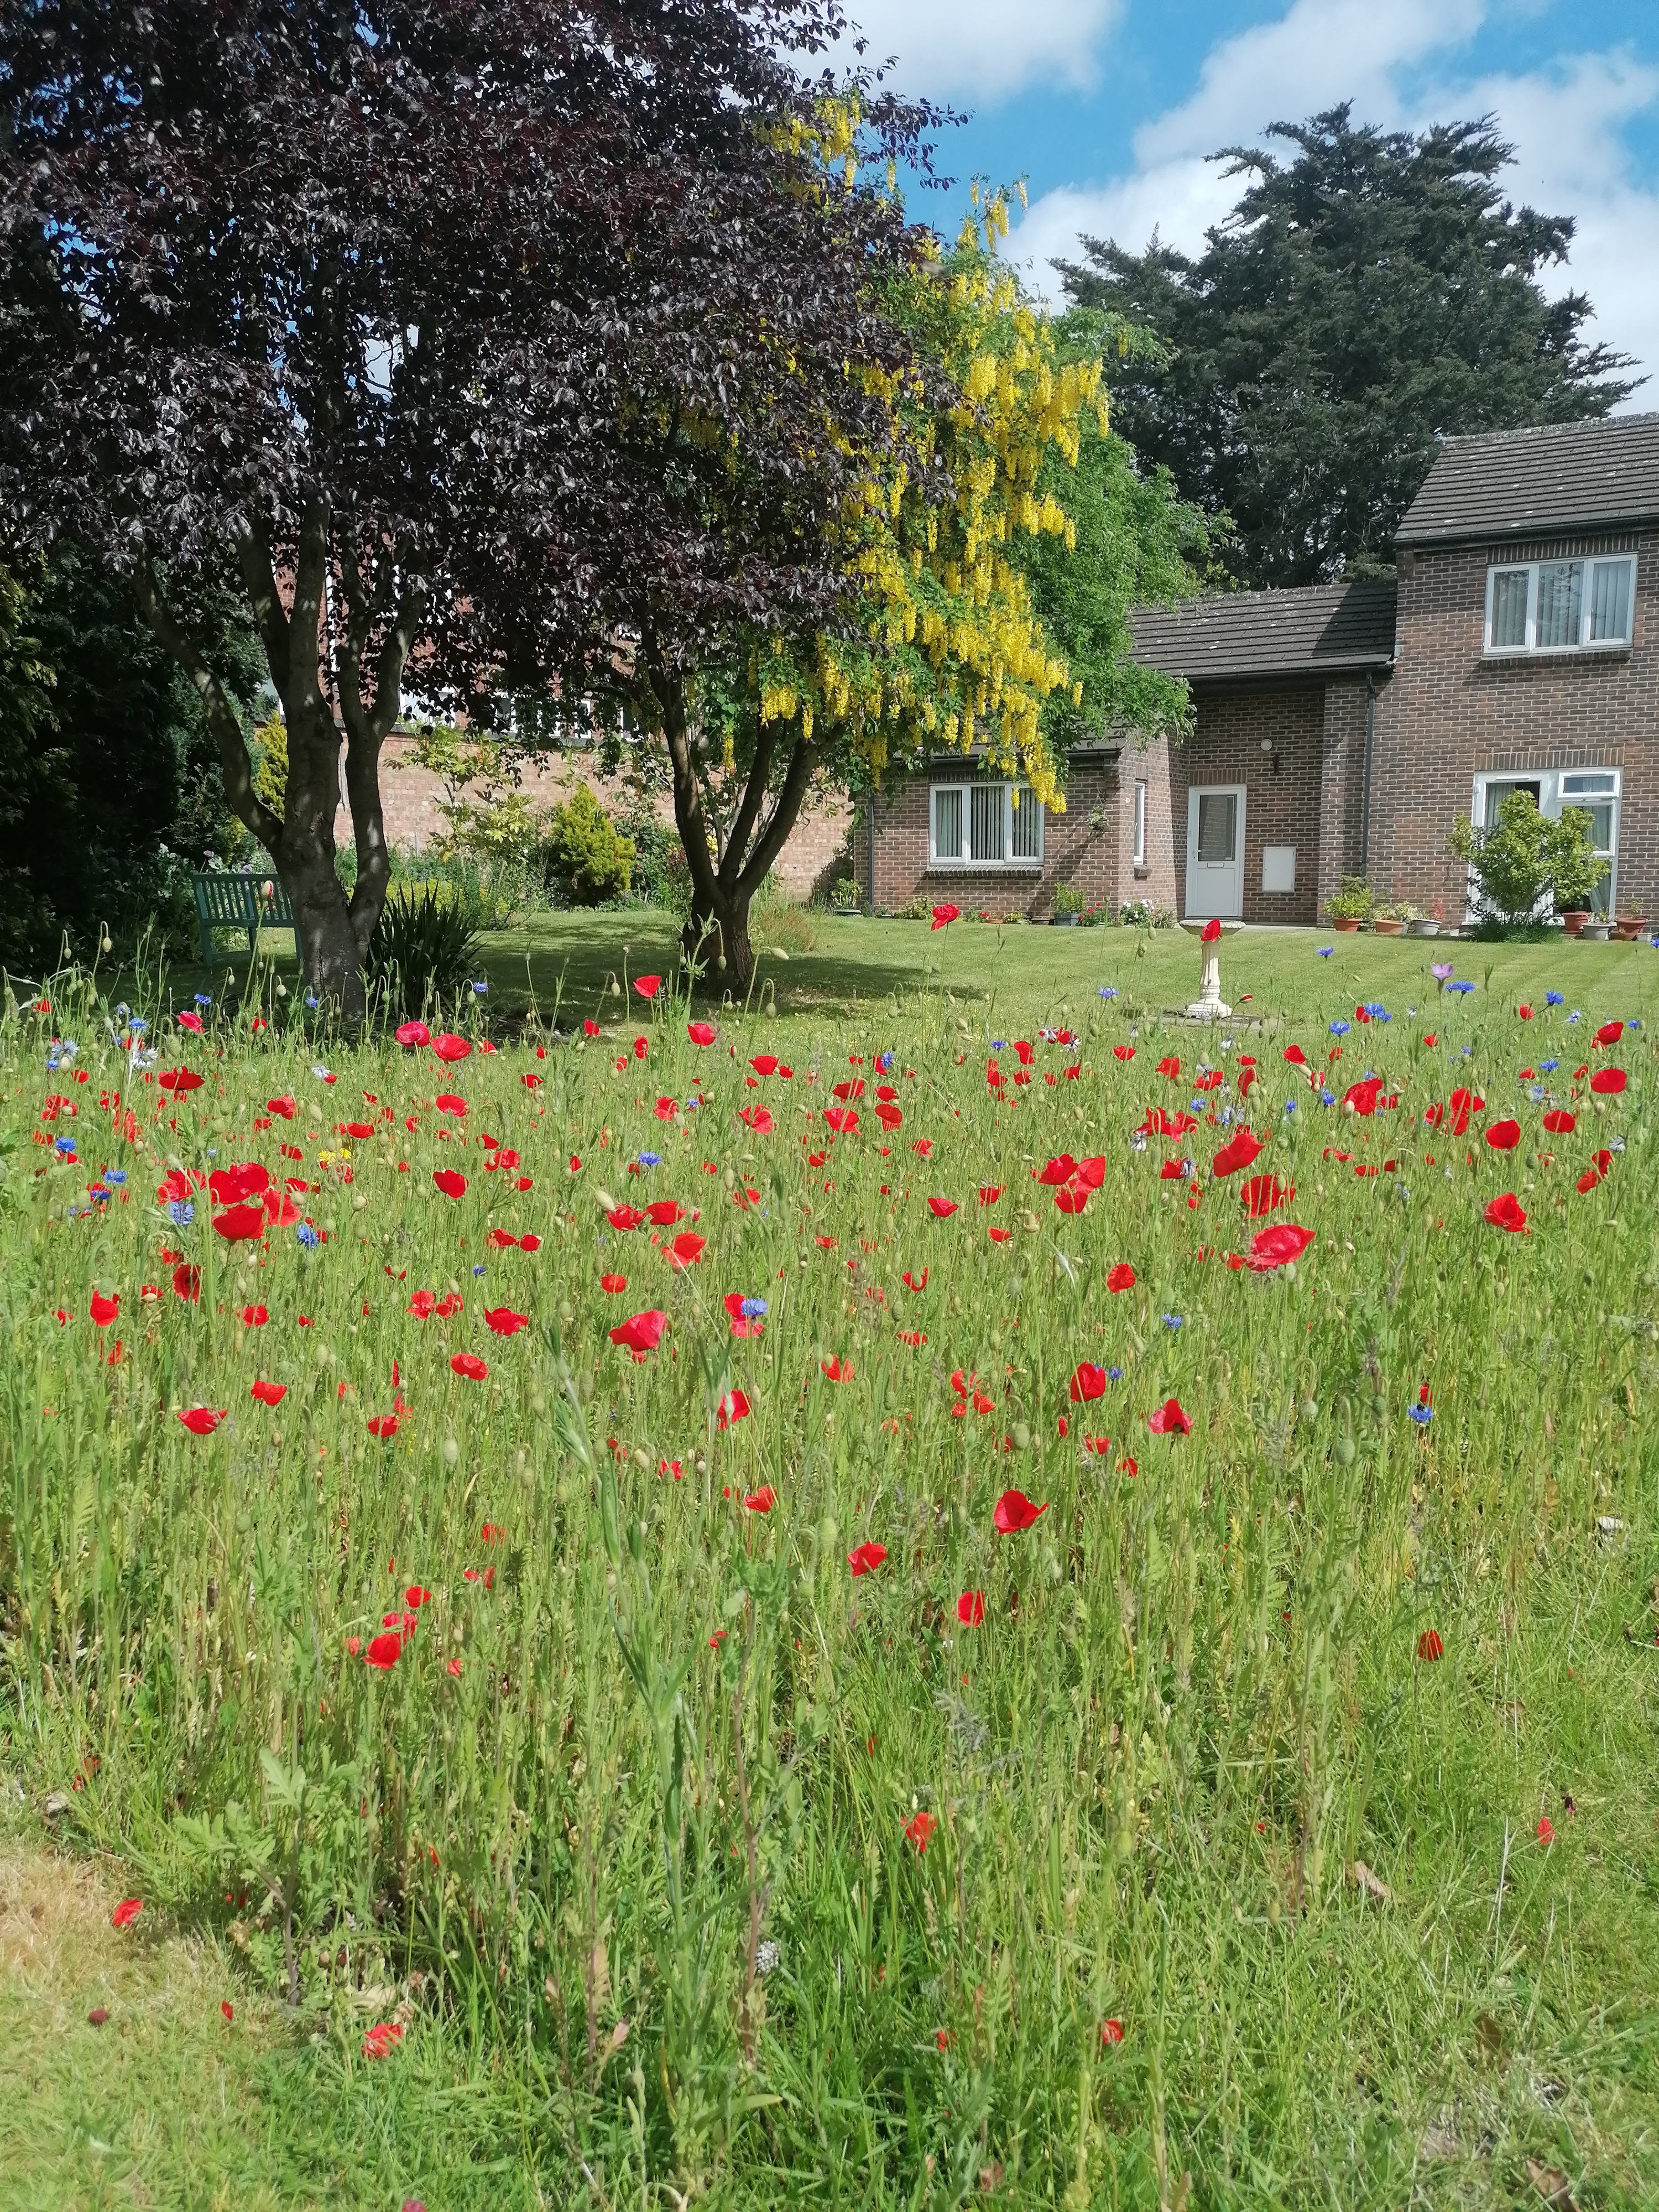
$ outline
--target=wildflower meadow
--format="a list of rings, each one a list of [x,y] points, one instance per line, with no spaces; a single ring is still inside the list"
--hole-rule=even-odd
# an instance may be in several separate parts
[[[244,1979],[301,2020],[330,2081],[389,2102],[462,2052],[477,2094],[444,2108],[495,2183],[453,2177],[431,2203],[1272,2206],[1654,2202],[1659,2181],[1652,1962],[1659,1936],[1659,1540],[1651,1407],[1659,1374],[1650,1030],[1581,981],[1522,1002],[1425,970],[1412,1000],[1358,1001],[1310,947],[1293,1009],[1206,1028],[1169,1019],[1100,975],[1084,1017],[1018,1024],[929,988],[848,1016],[769,1019],[641,975],[556,1022],[330,1039],[257,994],[168,1018],[67,975],[3,1024],[0,1705],[6,1773],[72,1842],[121,1868],[123,1943],[166,1923],[212,1933]]]

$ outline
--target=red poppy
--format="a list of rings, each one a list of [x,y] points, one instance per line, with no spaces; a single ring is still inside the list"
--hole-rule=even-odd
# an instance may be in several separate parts
[[[1147,1418],[1147,1425],[1152,1433],[1190,1435],[1193,1425],[1190,1417],[1186,1414],[1176,1399],[1171,1397],[1160,1407],[1154,1410]]]
[[[208,1176],[207,1186],[212,1197],[222,1204],[233,1204],[262,1194],[270,1186],[270,1178],[268,1170],[259,1163],[246,1163],[213,1170]]]
[[[1104,1370],[1091,1362],[1085,1361],[1079,1364],[1069,1383],[1069,1395],[1071,1401],[1075,1404],[1092,1401],[1102,1397],[1107,1389],[1109,1378]]]
[[[453,1170],[441,1170],[434,1171],[432,1181],[440,1192],[453,1199],[458,1199],[465,1193],[467,1186],[465,1176]]]
[[[257,1380],[252,1384],[250,1394],[255,1400],[269,1407],[276,1407],[287,1394],[288,1386],[264,1380]]]
[[[1158,1062],[1157,1072],[1171,1080],[1178,1079],[1181,1070],[1180,1058],[1171,1055],[1167,1055]]]
[[[902,1278],[905,1285],[914,1292],[920,1292],[925,1290],[928,1280],[929,1270],[925,1266],[917,1279],[909,1270],[904,1272]]]
[[[614,1294],[624,1291],[627,1287],[627,1277],[619,1273],[606,1273],[600,1278],[601,1287],[606,1293]]]
[[[453,1355],[449,1364],[453,1372],[465,1379],[481,1381],[487,1377],[489,1370],[486,1363],[476,1354],[462,1352]]]
[[[770,1111],[763,1106],[751,1105],[741,1110],[738,1118],[756,1133],[763,1135],[773,1133],[775,1124]]]
[[[985,1616],[985,1601],[983,1590],[971,1590],[962,1593],[957,1601],[957,1613],[959,1622],[965,1626],[975,1626],[982,1625]]]
[[[1279,1224],[1258,1232],[1252,1239],[1247,1263],[1253,1272],[1268,1273],[1299,1258],[1315,1239],[1316,1233],[1292,1223]]]
[[[1069,1183],[1077,1174],[1077,1163],[1071,1154],[1067,1153],[1050,1158],[1036,1178],[1040,1185],[1050,1187],[1062,1187]]]
[[[1540,1815],[1537,1826],[1536,1834],[1540,1844],[1547,1848],[1554,1841],[1555,1834],[1553,1824],[1547,1815]]]
[[[684,1231],[675,1237],[665,1250],[671,1264],[677,1268],[684,1269],[694,1264],[701,1256],[708,1241],[702,1236],[690,1231]]]
[[[1240,1188],[1239,1196],[1247,1215],[1253,1218],[1263,1218],[1279,1206],[1289,1202],[1295,1196],[1294,1186],[1281,1185],[1273,1174],[1264,1174],[1248,1178]]]
[[[367,1424],[367,1430],[371,1436],[381,1440],[389,1440],[397,1434],[399,1425],[398,1416],[394,1415],[378,1415],[369,1419]]]
[[[265,1326],[269,1319],[268,1310],[263,1304],[245,1305],[241,1310],[240,1318],[245,1325],[253,1327]]]
[[[1118,1262],[1111,1268],[1106,1279],[1106,1286],[1109,1291],[1115,1294],[1133,1287],[1137,1279],[1133,1267],[1128,1262]]]
[[[1132,1045],[1120,1045],[1112,1047],[1113,1055],[1121,1061],[1128,1061],[1135,1056],[1135,1048]]]
[[[1614,1020],[1604,1024],[1595,1031],[1593,1041],[1596,1046],[1607,1047],[1618,1042],[1623,1035],[1625,1024],[1621,1021]]]
[[[1090,1194],[1088,1188],[1079,1185],[1073,1185],[1054,1192],[1054,1203],[1057,1209],[1066,1214],[1074,1216],[1079,1214],[1085,1210]]]
[[[947,927],[959,917],[959,908],[954,904],[945,902],[934,905],[932,909],[931,929],[935,930]]]
[[[439,1058],[448,1063],[458,1062],[470,1055],[472,1047],[467,1040],[450,1033],[441,1033],[431,1040],[431,1048]]]
[[[744,1497],[744,1503],[747,1510],[763,1515],[769,1514],[776,1502],[776,1493],[769,1483],[759,1490]]]
[[[380,2023],[369,2028],[362,2038],[362,2056],[368,2060],[380,2060],[391,2054],[402,2039],[404,2032],[402,2026],[397,2023]]]
[[[642,998],[647,1000],[653,1000],[661,988],[661,978],[654,974],[635,978],[633,989]]]
[[[670,1199],[653,1201],[644,1209],[646,1216],[654,1226],[662,1227],[673,1226],[684,1217],[684,1210],[678,1200]]]
[[[189,1262],[181,1262],[174,1267],[172,1277],[173,1287],[179,1298],[194,1303],[199,1299],[200,1284],[200,1269]]]
[[[836,1355],[820,1364],[822,1371],[828,1379],[838,1383],[853,1380],[853,1366],[850,1360],[843,1361],[839,1355]]]
[[[934,1815],[925,1810],[918,1810],[905,1825],[904,1833],[915,1847],[919,1855],[924,1853],[931,1836],[938,1824]]]
[[[204,1078],[199,1074],[185,1068],[163,1073],[159,1079],[160,1088],[176,1095],[186,1094],[202,1086]]]
[[[745,1391],[739,1388],[734,1388],[721,1395],[716,1408],[716,1426],[719,1431],[727,1430],[740,1420],[748,1417],[752,1410]]]
[[[222,1237],[230,1242],[252,1240],[263,1235],[269,1224],[266,1212],[262,1206],[237,1205],[213,1217],[213,1229]]]
[[[1485,1133],[1485,1141],[1492,1149],[1506,1152],[1512,1150],[1520,1141],[1522,1133],[1519,1122],[1512,1119],[1504,1119],[1489,1126]]]
[[[730,1318],[732,1336],[738,1338],[758,1337],[764,1333],[764,1322],[758,1318],[746,1316],[742,1311],[744,1300],[743,1292],[732,1292],[725,1295],[722,1302]]]
[[[872,1571],[884,1562],[888,1555],[886,1547],[876,1541],[865,1541],[848,1555],[852,1575],[856,1578]]]
[[[606,1218],[613,1228],[624,1233],[633,1231],[643,1224],[648,1217],[644,1211],[627,1205],[623,1205],[608,1210]]]
[[[410,1303],[408,1310],[414,1317],[423,1319],[429,1317],[435,1309],[437,1302],[434,1294],[429,1291],[423,1290],[416,1291]]]
[[[1437,1631],[1431,1627],[1422,1632],[1418,1640],[1417,1651],[1419,1659],[1425,1662],[1437,1662],[1442,1658],[1443,1651],[1443,1641]]]
[[[538,1236],[532,1233],[526,1233],[520,1237],[518,1241],[520,1248],[527,1253],[533,1253],[539,1249],[541,1241]],[[508,1243],[513,1242],[509,1237]]]
[[[1102,2042],[1109,2045],[1119,2045],[1123,2041],[1124,2033],[1121,2021],[1115,2017],[1103,2022],[1100,2032]]]
[[[1624,1069],[1610,1066],[1597,1071],[1590,1079],[1589,1088],[1594,1094],[1603,1096],[1620,1094],[1626,1089],[1627,1077]]]
[[[1206,944],[1218,941],[1221,935],[1221,926],[1218,919],[1212,918],[1206,922],[1200,934],[1200,941]]]
[[[930,1195],[927,1203],[930,1210],[937,1218],[943,1219],[948,1218],[958,1210],[958,1202]]]
[[[994,1510],[994,1527],[1001,1534],[1018,1533],[1029,1528],[1048,1507],[1047,1500],[1041,1505],[1036,1504],[1018,1489],[1011,1489],[1001,1494]]]
[[[183,1425],[194,1435],[204,1437],[212,1433],[225,1418],[225,1409],[214,1409],[200,1406],[179,1411],[176,1417]]]
[[[692,1043],[699,1047],[708,1047],[714,1042],[717,1033],[715,1025],[706,1021],[697,1020],[687,1024],[687,1035]]]
[[[93,1293],[89,1307],[90,1316],[97,1327],[103,1328],[111,1325],[117,1317],[119,1308],[119,1295],[106,1297],[100,1293]]]
[[[404,1023],[395,1031],[396,1041],[404,1048],[418,1048],[430,1042],[430,1031],[423,1022],[416,1020]]]
[[[1542,1117],[1542,1126],[1548,1133],[1559,1135],[1571,1133],[1576,1128],[1576,1115],[1569,1110],[1558,1109],[1548,1111]]]
[[[505,1307],[485,1310],[484,1316],[487,1325],[493,1333],[508,1338],[529,1325],[529,1316]]]
[[[1611,1166],[1612,1155],[1609,1150],[1601,1149],[1593,1155],[1590,1167],[1578,1179],[1577,1188],[1581,1195],[1595,1188],[1604,1179]]]
[[[1352,1106],[1357,1116],[1368,1117],[1375,1113],[1382,1087],[1382,1079],[1372,1075],[1348,1086],[1344,1095],[1344,1104]]]
[[[143,1909],[143,1899],[127,1899],[118,1904],[112,1915],[112,1926],[117,1929],[124,1929],[131,1925],[138,1918]]]
[[[1504,1194],[1488,1203],[1484,1210],[1486,1220],[1493,1226],[1512,1232],[1522,1231],[1528,1218],[1514,1194]]]
[[[1212,1164],[1212,1176],[1224,1177],[1251,1165],[1263,1147],[1248,1128],[1243,1128],[1216,1154]]]

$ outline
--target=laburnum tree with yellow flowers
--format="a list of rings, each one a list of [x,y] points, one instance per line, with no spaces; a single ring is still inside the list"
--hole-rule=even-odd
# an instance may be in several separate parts
[[[957,240],[885,283],[883,309],[911,338],[915,357],[902,369],[860,371],[892,413],[893,431],[823,522],[839,551],[847,588],[834,617],[809,627],[748,627],[668,695],[647,694],[665,734],[668,775],[692,888],[687,945],[730,987],[746,988],[753,969],[748,909],[815,785],[866,789],[933,753],[957,750],[1019,780],[1047,807],[1064,810],[1065,743],[1109,716],[1178,725],[1185,694],[1165,678],[1114,683],[1127,641],[1123,613],[1130,596],[1169,596],[1193,586],[1189,556],[1202,550],[1202,525],[1180,506],[1166,477],[1142,484],[1126,447],[1109,433],[1097,322],[1068,329],[1026,298],[994,249],[1008,227],[1006,196],[975,191],[975,210]],[[1067,587],[1087,577],[1095,597]]]

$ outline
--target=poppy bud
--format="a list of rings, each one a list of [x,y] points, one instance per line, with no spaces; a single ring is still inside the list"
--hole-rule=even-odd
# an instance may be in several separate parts
[[[443,1460],[447,1467],[453,1469],[458,1465],[459,1457],[459,1445],[453,1436],[445,1438],[441,1449]]]

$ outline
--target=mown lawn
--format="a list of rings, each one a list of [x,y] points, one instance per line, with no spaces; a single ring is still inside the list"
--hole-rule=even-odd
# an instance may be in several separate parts
[[[198,1039],[152,1004],[148,1067],[83,983],[5,1020],[0,1140],[0,1756],[17,1805],[0,1879],[0,2045],[29,2089],[0,2117],[0,2203],[774,2205],[1625,2206],[1659,2198],[1659,1281],[1649,947],[1508,948],[1249,933],[1223,955],[1238,1022],[1210,1034],[1160,1018],[1194,991],[1198,948],[1176,936],[825,921],[825,946],[777,963],[779,1013],[607,994],[607,975],[673,974],[672,926],[629,914],[537,924],[528,975],[544,1018],[602,1019],[594,1040],[354,1049],[210,1006]],[[509,956],[491,942],[489,1007],[511,1002]]]

